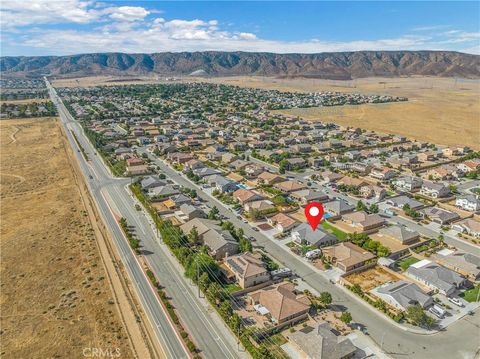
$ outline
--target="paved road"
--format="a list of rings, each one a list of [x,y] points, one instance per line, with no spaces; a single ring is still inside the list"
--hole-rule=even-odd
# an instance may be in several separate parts
[[[136,233],[141,242],[145,255],[150,267],[166,290],[187,330],[191,335],[205,358],[234,358],[249,357],[245,352],[237,350],[236,340],[224,325],[216,313],[209,313],[207,308],[197,299],[195,287],[190,285],[167,248],[160,244],[146,216],[134,209],[135,200],[130,196],[125,187],[131,181],[112,177],[105,167],[100,157],[95,154],[95,150],[84,134],[82,128],[71,116],[58,98],[55,91],[49,86],[51,98],[57,106],[62,122],[66,128],[67,135],[86,178],[91,192],[107,225],[110,229],[132,283],[139,295],[143,307],[168,358],[185,358],[189,356],[180,339],[170,323],[168,315],[163,309],[141,267],[119,227],[115,215],[119,215],[126,218],[128,223],[136,228]],[[70,131],[74,131],[76,137],[89,156],[88,163],[82,156]]]
[[[316,272],[303,260],[260,233],[253,231],[250,225],[244,223],[220,202],[203,192],[201,187],[195,185],[163,162],[148,153],[151,158],[169,178],[183,186],[196,189],[200,198],[209,202],[211,206],[216,205],[221,215],[227,216],[234,225],[243,229],[246,235],[255,237],[259,245],[280,263],[292,269],[312,287],[320,292],[327,291],[331,293],[335,305],[343,306],[347,310],[351,312],[355,321],[366,325],[373,340],[384,349],[387,354],[397,358],[474,358],[475,354],[479,347],[480,331],[480,316],[478,312],[473,316],[468,316],[449,327],[446,331],[430,335],[422,335],[409,332],[395,325],[381,315],[372,307],[356,298],[353,298],[341,288],[332,284]],[[138,152],[147,153],[143,148]]]

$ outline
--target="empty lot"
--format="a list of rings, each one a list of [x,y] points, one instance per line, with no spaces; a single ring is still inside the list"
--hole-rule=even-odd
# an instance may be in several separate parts
[[[119,351],[121,359],[133,357],[128,338],[115,305],[112,293],[96,243],[95,234],[84,206],[65,149],[59,124],[56,119],[0,120],[1,143],[0,174],[1,218],[1,324],[2,358],[74,358],[83,357],[85,348],[98,348],[115,353]]]

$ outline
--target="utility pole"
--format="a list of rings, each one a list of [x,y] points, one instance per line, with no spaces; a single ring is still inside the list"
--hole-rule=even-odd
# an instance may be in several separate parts
[[[199,282],[199,266],[197,262],[197,285],[198,293],[198,297],[201,298],[201,294]]]

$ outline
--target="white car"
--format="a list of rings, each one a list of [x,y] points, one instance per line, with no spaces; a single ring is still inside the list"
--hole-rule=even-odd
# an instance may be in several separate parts
[[[448,297],[448,300],[452,303],[460,307],[462,307],[465,305],[457,298]]]

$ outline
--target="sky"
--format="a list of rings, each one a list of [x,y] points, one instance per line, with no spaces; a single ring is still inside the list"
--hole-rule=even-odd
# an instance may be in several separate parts
[[[370,50],[450,50],[480,54],[480,1],[469,2],[359,1],[352,2],[342,1],[280,1],[127,1],[65,0],[1,0],[0,5],[0,48],[2,56],[15,56],[66,55],[99,52],[115,52],[142,53],[216,50],[223,51],[250,51],[285,53],[309,53]]]

